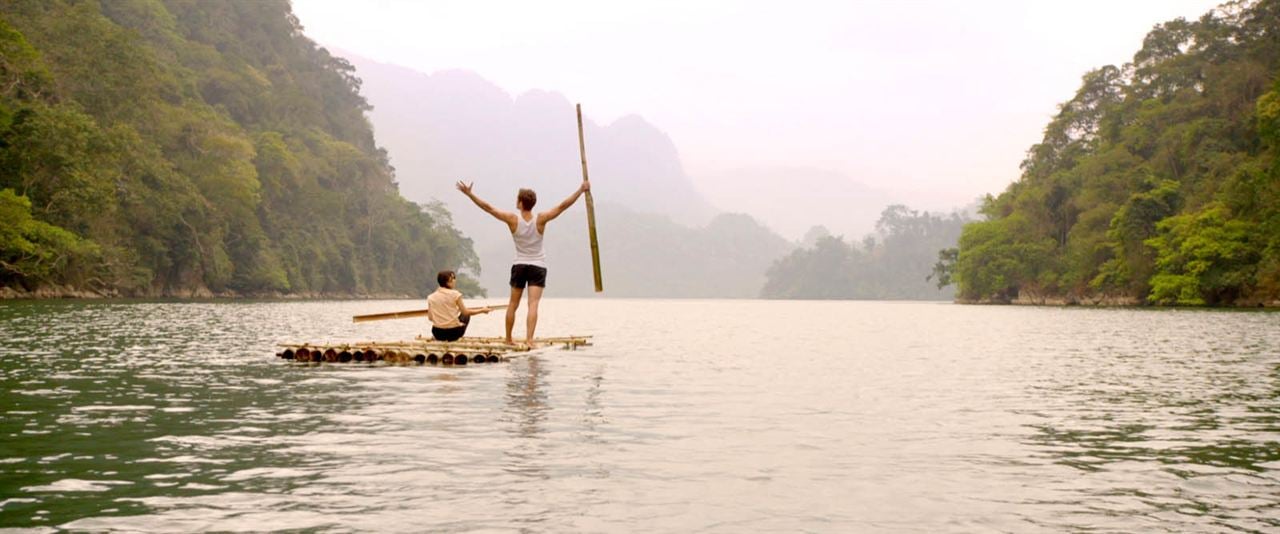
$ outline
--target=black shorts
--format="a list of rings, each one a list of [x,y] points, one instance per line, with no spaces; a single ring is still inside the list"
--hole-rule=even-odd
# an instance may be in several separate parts
[[[526,264],[514,264],[511,269],[510,286],[513,288],[524,289],[526,285],[546,288],[546,282],[547,268]]]
[[[470,321],[471,317],[467,315],[460,315],[458,320],[462,323],[461,326],[450,328],[440,328],[433,326],[431,330],[433,338],[439,341],[449,342],[458,340],[464,336]]]

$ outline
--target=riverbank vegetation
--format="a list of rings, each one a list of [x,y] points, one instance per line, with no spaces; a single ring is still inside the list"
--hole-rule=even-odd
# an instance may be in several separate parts
[[[200,2],[185,0],[114,0],[110,1],[16,0],[0,3],[0,286],[18,294],[54,287],[121,296],[288,294],[329,295],[393,294],[422,295],[433,289],[436,269],[479,269],[470,241],[458,233],[442,207],[414,205],[401,197],[385,152],[376,145],[365,113],[369,110],[351,66],[306,38],[286,1]],[[465,276],[461,285],[475,292],[474,280]]]
[[[1196,20],[1173,20],[1153,28],[1130,64],[1102,67],[1085,74],[1081,87],[1046,127],[1044,137],[1027,152],[1020,179],[999,195],[987,199],[981,211],[987,219],[965,226],[957,250],[944,251],[936,273],[958,285],[958,299],[979,302],[1146,303],[1164,305],[1273,305],[1280,301],[1280,79],[1280,1],[1230,2]]]

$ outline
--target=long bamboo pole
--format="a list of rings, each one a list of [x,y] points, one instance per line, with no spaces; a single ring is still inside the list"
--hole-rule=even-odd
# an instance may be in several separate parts
[[[353,322],[362,322],[379,320],[400,319],[405,318],[420,317],[428,315],[429,309],[423,309],[421,310],[414,310],[376,314],[361,315],[353,316]],[[488,306],[492,310],[504,309],[509,306],[507,304]]]
[[[589,229],[589,235],[593,266],[594,286],[595,292],[603,292],[599,251],[592,193],[588,190],[585,194],[585,200]],[[576,107],[581,161],[584,181],[588,181],[588,170],[586,158],[581,107],[580,102]]]

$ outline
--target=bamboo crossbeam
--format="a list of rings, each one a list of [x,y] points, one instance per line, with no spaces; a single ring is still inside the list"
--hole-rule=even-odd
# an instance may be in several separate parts
[[[589,343],[593,336],[567,336],[559,337],[537,338],[533,339],[535,343],[549,343],[553,344],[562,343]],[[467,337],[462,339],[473,342],[505,344],[505,339],[498,337]],[[424,341],[435,341],[431,338],[419,335],[416,339]]]

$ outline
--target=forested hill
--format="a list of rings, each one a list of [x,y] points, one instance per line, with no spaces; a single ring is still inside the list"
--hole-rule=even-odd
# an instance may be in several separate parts
[[[970,224],[963,231],[955,263],[950,266],[961,300],[1087,303],[1100,302],[1193,305],[1255,305],[1280,303],[1280,44],[1280,0],[1229,3],[1195,21],[1179,19],[1156,26],[1130,64],[1102,67],[1086,74],[1081,87],[1046,127],[1043,140],[1029,150],[1020,180],[985,204],[986,221]]]
[[[930,278],[931,269],[936,262],[939,249],[954,247],[963,226],[969,219],[965,213],[955,212],[948,215],[913,210],[903,205],[890,205],[883,210],[876,224],[876,232],[866,236],[859,242],[852,240],[846,242],[843,236],[833,236],[823,227],[814,227],[806,237],[804,246],[775,261],[767,271],[767,281],[760,295],[765,298],[816,299],[948,300],[954,297],[954,290],[938,287]]]
[[[456,231],[444,209],[418,206],[400,197],[385,153],[376,146],[353,69],[306,38],[286,1],[113,0],[109,1],[9,0],[0,3],[0,288],[12,293],[82,291],[133,296],[230,294],[422,294],[433,288],[436,269],[478,266],[470,243]]]

